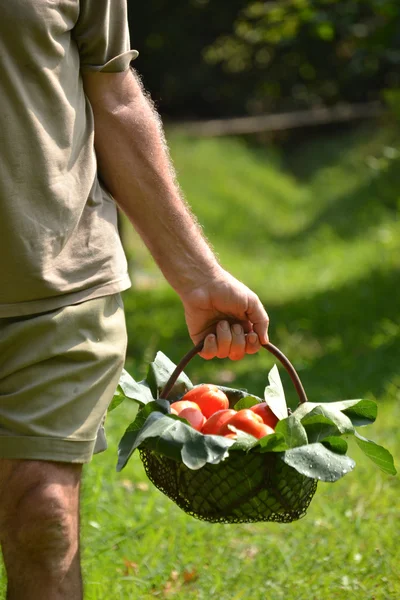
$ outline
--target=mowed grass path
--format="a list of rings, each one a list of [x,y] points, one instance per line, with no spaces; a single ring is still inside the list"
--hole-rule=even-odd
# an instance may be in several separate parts
[[[312,402],[364,397],[375,399],[379,403],[378,423],[364,430],[366,435],[389,448],[400,464],[400,326],[398,293],[400,264],[400,146],[394,131],[364,131],[327,136],[281,153],[251,146],[241,140],[200,140],[170,137],[171,151],[182,187],[223,265],[260,295],[271,317],[271,340],[285,352],[297,368]],[[358,462],[355,470],[335,484],[320,484],[305,518],[293,524],[215,525],[199,522],[183,513],[150,484],[136,455],[121,474],[115,472],[117,442],[136,412],[133,405],[121,406],[108,418],[109,449],[85,469],[82,512],[83,562],[87,600],[172,598],[176,599],[269,600],[392,599],[400,597],[400,552],[398,540],[400,497],[399,479],[384,475],[353,447],[348,453]],[[131,238],[136,289],[124,294],[130,338],[127,368],[138,379],[159,349],[176,361],[191,347],[179,302],[163,282],[139,242]],[[274,360],[265,351],[236,363],[195,359],[186,370],[194,382],[213,381],[246,388],[261,396]],[[297,401],[285,373],[281,373],[290,405]]]

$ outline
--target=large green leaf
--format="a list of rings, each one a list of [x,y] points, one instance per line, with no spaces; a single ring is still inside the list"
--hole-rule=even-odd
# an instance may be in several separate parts
[[[311,412],[303,418],[301,422],[305,429],[307,434],[308,442],[311,443],[318,442],[329,436],[333,436],[341,434],[335,422],[322,414],[314,414]]]
[[[332,413],[334,412],[341,413],[347,416],[354,426],[359,426],[371,424],[375,421],[377,412],[377,406],[375,402],[367,400],[355,399],[335,402],[317,403],[307,402],[300,405],[294,412],[301,420],[308,414],[316,409],[316,407],[324,407]]]
[[[151,449],[177,461],[181,461],[191,469],[199,469],[207,463],[216,464],[228,456],[228,450],[235,442],[231,439],[213,435],[204,435],[198,432],[179,417],[163,414],[157,411],[152,411],[147,417],[143,425],[137,418],[135,422],[125,433],[119,444],[119,455],[117,468],[118,472],[123,469],[133,452],[142,444]],[[152,407],[144,407],[148,410]],[[134,424],[139,428],[135,429]]]
[[[388,450],[372,441],[365,438],[356,432],[355,439],[360,448],[368,458],[378,466],[381,470],[390,475],[396,475],[397,472],[394,463],[393,457]]]
[[[327,448],[332,451],[339,454],[346,454],[348,447],[347,441],[341,437],[335,436],[328,436],[323,439],[321,443]]]
[[[149,415],[153,412],[160,412],[163,414],[170,414],[170,405],[168,401],[163,399],[158,399],[146,404],[143,408],[139,410],[134,421],[129,425],[126,431],[128,432],[133,431],[139,431],[144,425]]]
[[[357,403],[343,410],[343,413],[348,416],[351,420],[354,426],[365,426],[371,424],[376,420],[378,407],[376,403],[372,401],[368,400],[359,400]]]
[[[229,425],[228,428],[232,430],[236,434],[236,438],[232,447],[232,449],[239,450],[249,451],[251,449],[256,445],[257,445],[259,440],[252,435],[240,430],[233,426]]]
[[[108,412],[112,411],[120,405],[126,398],[125,394],[123,393],[121,388],[118,386],[117,390],[115,392],[112,400],[108,408]]]
[[[355,463],[350,457],[338,454],[328,449],[321,443],[314,443],[304,446],[302,446],[288,450],[280,455],[284,462],[295,469],[302,474],[308,477],[328,482],[333,482],[338,480],[354,468]]]
[[[354,434],[354,428],[352,423],[349,417],[339,410],[335,408],[330,404],[322,404],[314,407],[301,421],[305,426],[307,424],[307,420],[309,421],[312,417],[316,416],[320,416],[324,417],[332,422],[337,428],[340,434]],[[297,409],[294,414],[297,415]]]
[[[270,371],[268,376],[269,382],[269,386],[266,387],[264,391],[264,397],[270,408],[277,418],[281,420],[286,418],[288,414],[287,406],[283,387],[277,366],[275,365]]]
[[[305,429],[299,419],[294,415],[292,415],[278,422],[275,429],[276,433],[277,433],[282,435],[288,448],[294,448],[308,443],[307,434]]]
[[[154,361],[149,366],[146,381],[154,398],[157,398],[169,380],[176,367],[176,366],[166,355],[159,351],[156,356]],[[175,383],[169,395],[169,399],[175,399],[182,396],[193,387],[193,385],[188,377],[182,372]]]
[[[289,449],[284,436],[282,433],[278,433],[274,432],[276,433],[265,436],[259,440],[257,445],[255,445],[254,450],[261,453],[268,452],[281,452]]]
[[[122,391],[125,397],[138,402],[143,405],[154,400],[152,393],[146,381],[136,382],[124,368],[120,377],[117,392]]]

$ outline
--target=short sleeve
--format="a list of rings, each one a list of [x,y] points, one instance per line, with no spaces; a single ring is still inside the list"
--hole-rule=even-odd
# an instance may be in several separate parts
[[[73,35],[78,47],[82,71],[122,72],[128,69],[132,60],[138,56],[138,51],[130,49],[130,44],[127,13],[127,0],[80,0],[79,16],[74,28]]]

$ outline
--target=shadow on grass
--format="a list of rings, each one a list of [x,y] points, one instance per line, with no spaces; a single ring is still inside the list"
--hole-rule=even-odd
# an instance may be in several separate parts
[[[311,399],[331,401],[348,397],[357,397],[372,394],[378,398],[385,390],[388,382],[392,380],[399,371],[398,358],[400,351],[400,323],[398,305],[396,298],[400,272],[392,271],[386,272],[374,271],[364,278],[307,299],[291,302],[284,305],[271,307],[270,311],[274,323],[278,324],[276,342],[284,348],[289,347],[292,362],[299,365],[301,377]],[[286,329],[279,328],[279,323],[286,323]]]
[[[400,323],[397,296],[400,271],[374,271],[362,279],[308,298],[268,307],[271,320],[271,341],[280,347],[298,370],[306,390],[311,401],[328,401],[374,395],[378,399],[399,371],[398,360],[400,353]],[[129,337],[127,368],[137,380],[145,375],[147,363],[154,359],[156,351],[161,350],[176,363],[193,346],[188,335],[180,302],[175,294],[167,288],[149,291],[132,291],[124,293]],[[235,375],[234,386],[254,390],[263,390],[266,383],[267,363],[272,366],[274,361],[259,353],[258,357],[248,357],[238,363],[227,361],[205,361],[195,358],[187,372],[193,381],[218,381],[220,373],[227,370]],[[288,377],[283,373],[284,386],[291,386]]]
[[[291,245],[296,247],[305,243],[308,239],[313,237],[325,225],[329,225],[330,229],[339,237],[346,240],[354,238],[385,221],[398,218],[399,204],[400,174],[400,158],[383,165],[380,172],[374,172],[370,170],[364,181],[364,184],[349,193],[339,195],[330,200],[328,204],[324,207],[306,227],[292,235],[285,234],[281,236],[270,235],[270,239],[276,244],[284,244],[289,250]]]

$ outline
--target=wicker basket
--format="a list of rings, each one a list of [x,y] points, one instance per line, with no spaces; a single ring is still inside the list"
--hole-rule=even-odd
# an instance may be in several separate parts
[[[279,453],[237,450],[231,449],[227,458],[218,464],[207,464],[198,470],[192,470],[182,463],[142,446],[138,449],[147,475],[154,485],[187,513],[196,518],[215,523],[245,523],[267,521],[283,523],[293,522],[304,516],[317,488],[317,480],[305,476],[283,462]],[[269,343],[264,346],[280,360],[289,373],[297,391],[301,402],[308,401],[298,375],[289,361],[276,347]],[[201,350],[203,344],[199,344],[184,357],[175,370],[161,394],[166,399],[176,380],[192,357]]]

